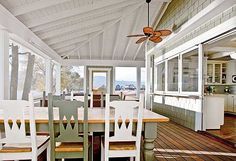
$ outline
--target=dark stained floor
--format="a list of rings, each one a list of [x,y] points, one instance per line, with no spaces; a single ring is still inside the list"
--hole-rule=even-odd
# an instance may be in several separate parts
[[[236,149],[223,144],[203,135],[181,126],[171,122],[167,123],[158,123],[158,137],[155,141],[155,155],[157,160],[165,160],[170,161],[174,160],[183,161],[196,161],[194,160],[201,161],[236,161]]]
[[[236,117],[235,115],[231,115],[227,114],[226,113],[224,121],[224,125],[223,126],[222,125],[220,130],[207,130],[208,134],[209,132],[210,134],[226,140],[227,141],[233,143],[235,146],[236,148]]]
[[[158,127],[158,136],[155,142],[155,150],[154,148],[155,156],[157,161],[236,161],[236,149],[221,143],[206,136],[184,127],[176,124],[172,122],[166,123],[159,123],[157,129]],[[124,158],[122,159],[110,159],[110,161],[128,161],[129,159]],[[100,156],[95,156],[93,161],[100,161]],[[101,153],[98,150],[97,153]]]

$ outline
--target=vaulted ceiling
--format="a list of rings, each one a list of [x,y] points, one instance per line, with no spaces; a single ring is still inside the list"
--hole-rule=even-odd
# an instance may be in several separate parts
[[[0,0],[0,4],[10,11],[13,15],[35,34],[59,55],[63,57],[67,56],[71,59],[112,60],[144,60],[144,44],[139,45],[135,44],[136,38],[127,38],[126,36],[130,34],[142,33],[142,28],[147,25],[147,5],[144,0]],[[161,10],[165,2],[169,2],[169,0],[152,0],[150,7],[150,21],[152,25],[156,21]]]

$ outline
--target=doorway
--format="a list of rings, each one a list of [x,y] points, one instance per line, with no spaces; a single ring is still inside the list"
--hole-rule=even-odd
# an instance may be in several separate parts
[[[220,36],[204,44],[205,61],[204,86],[204,98],[206,103],[204,109],[207,109],[205,114],[206,126],[206,132],[211,135],[235,146],[236,146],[236,83],[234,80],[234,76],[236,76],[236,29],[230,32]]]

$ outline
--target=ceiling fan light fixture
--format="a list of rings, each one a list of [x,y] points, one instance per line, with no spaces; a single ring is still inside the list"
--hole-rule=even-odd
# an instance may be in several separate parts
[[[153,28],[149,27],[145,27],[144,26],[143,31],[144,34],[149,36],[153,34]]]

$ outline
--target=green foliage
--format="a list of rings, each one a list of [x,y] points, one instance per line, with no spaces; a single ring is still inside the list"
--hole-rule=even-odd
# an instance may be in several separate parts
[[[68,91],[69,92],[73,90],[74,91],[79,91],[83,90],[83,77],[82,79],[80,75],[77,71],[73,70],[73,67],[62,67],[61,72],[61,89],[64,90]]]

